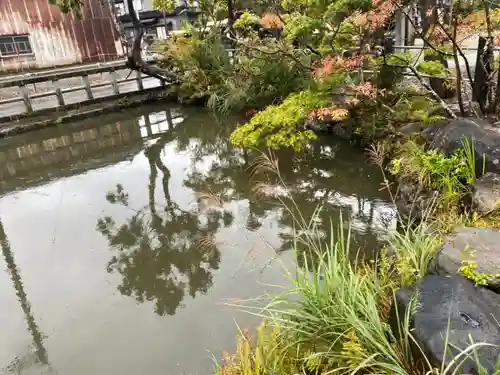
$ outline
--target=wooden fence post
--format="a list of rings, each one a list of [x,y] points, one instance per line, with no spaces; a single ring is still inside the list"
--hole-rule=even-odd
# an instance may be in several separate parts
[[[136,77],[137,85],[139,90],[144,90],[144,87],[142,77],[142,73],[140,71],[136,71]]]
[[[115,95],[119,94],[119,89],[117,80],[117,76],[116,72],[114,68],[111,68],[110,72],[112,88]]]
[[[55,94],[57,98],[58,104],[61,107],[65,105],[63,94],[57,78],[54,78],[52,81],[55,87]]]
[[[92,89],[90,83],[89,78],[87,74],[86,74],[82,76],[82,80],[84,84],[86,93],[87,93],[87,97],[88,99],[92,99],[94,98],[93,96]]]
[[[395,44],[394,37],[391,35],[389,34],[384,36],[384,46],[383,44],[384,54],[386,55],[394,53],[395,49],[394,48]]]
[[[26,112],[29,113],[33,112],[33,109],[31,101],[29,97],[29,92],[25,84],[23,82],[19,87],[20,92],[24,102],[26,108]]]

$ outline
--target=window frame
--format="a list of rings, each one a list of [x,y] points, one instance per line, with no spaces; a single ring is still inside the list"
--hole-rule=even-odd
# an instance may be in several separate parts
[[[30,34],[20,34],[16,35],[0,35],[0,58],[9,58],[21,56],[30,56],[34,55],[34,50],[30,38]],[[8,45],[11,48],[7,48]]]

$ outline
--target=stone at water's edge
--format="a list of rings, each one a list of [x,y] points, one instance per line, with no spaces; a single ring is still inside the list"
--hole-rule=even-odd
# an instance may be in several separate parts
[[[444,357],[446,336],[448,341],[448,347],[445,365],[449,364],[453,357],[458,354],[457,347],[463,350],[470,346],[470,335],[474,343],[488,343],[494,345],[500,345],[500,328],[497,322],[500,318],[500,296],[489,290],[477,287],[468,280],[460,276],[451,276],[427,275],[411,288],[402,288],[396,292],[396,303],[391,312],[391,325],[394,332],[398,332],[396,311],[403,322],[405,310],[411,304],[412,296],[416,295],[418,304],[411,320],[412,335],[424,352],[427,358],[433,366],[440,368]],[[500,355],[500,347],[484,346],[477,349],[477,353],[483,367],[490,373],[494,371],[497,360]],[[460,366],[460,373],[469,374],[478,374],[478,369],[474,360],[468,359],[465,363],[457,362]],[[417,357],[421,355],[415,347]]]
[[[438,193],[439,192],[426,189],[422,189],[411,181],[405,181],[401,179],[397,181],[398,185],[396,196],[396,205],[400,216],[404,222],[411,221],[418,221],[422,220],[431,207],[435,204]]]
[[[488,214],[500,208],[500,175],[495,173],[489,172],[472,184],[470,193],[471,199],[472,209],[481,214]]]
[[[500,172],[500,132],[489,124],[486,120],[459,118],[457,119],[445,120],[434,125],[428,126],[422,133],[423,138],[425,139],[431,148],[438,149],[449,155],[458,149],[463,147],[462,142],[465,138],[474,143],[476,158],[476,172],[478,176],[482,174],[483,162],[483,153],[485,158],[485,172]]]
[[[492,276],[487,286],[495,289],[500,288],[500,280],[497,276],[500,272],[500,230],[491,228],[481,228],[465,227],[457,230],[449,236],[431,264],[429,271],[442,274],[456,274],[459,268],[463,265],[463,260],[472,260],[477,266],[475,272]],[[498,317],[500,322],[500,314]]]
[[[424,123],[420,122],[412,122],[401,126],[397,129],[397,133],[402,136],[408,136],[416,133],[420,133],[426,126]]]
[[[357,124],[355,119],[348,119],[343,121],[316,121],[308,120],[304,123],[303,128],[307,130],[311,130],[317,135],[332,134],[341,139],[348,140],[352,140],[355,135]]]

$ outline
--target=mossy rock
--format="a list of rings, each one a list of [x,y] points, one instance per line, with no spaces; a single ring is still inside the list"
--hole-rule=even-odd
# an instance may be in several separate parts
[[[446,238],[445,242],[430,267],[430,271],[434,273],[445,274],[461,274],[475,282],[477,284],[485,286],[496,291],[500,291],[500,229],[489,228],[463,227],[458,229]]]

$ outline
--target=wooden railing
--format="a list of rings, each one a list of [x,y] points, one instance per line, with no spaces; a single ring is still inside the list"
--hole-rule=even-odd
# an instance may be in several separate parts
[[[24,114],[29,114],[35,111],[33,103],[34,99],[39,99],[51,97],[55,97],[57,102],[55,108],[60,107],[64,107],[68,104],[64,94],[72,93],[78,91],[86,91],[79,103],[83,104],[90,101],[95,101],[95,89],[103,87],[111,87],[111,96],[115,96],[120,94],[120,84],[131,82],[135,82],[137,85],[136,89],[128,92],[140,91],[144,90],[144,79],[151,79],[157,82],[156,86],[164,85],[164,83],[156,79],[145,76],[139,72],[130,72],[127,77],[119,79],[116,71],[127,70],[126,61],[123,60],[118,62],[102,65],[90,66],[45,72],[37,74],[21,75],[0,79],[0,96],[3,89],[17,88],[19,95],[14,97],[0,100],[0,116],[4,115],[1,107],[5,108],[5,105],[22,102],[24,103]],[[36,88],[36,84],[49,83],[53,86],[52,90],[36,93],[30,93],[29,86],[32,85]],[[101,73],[109,73],[109,79],[104,82],[92,83],[88,76]],[[81,85],[74,87],[65,87],[61,80],[70,78],[81,78]],[[107,96],[101,97],[98,99],[105,100]],[[156,62],[152,60],[149,62]]]

